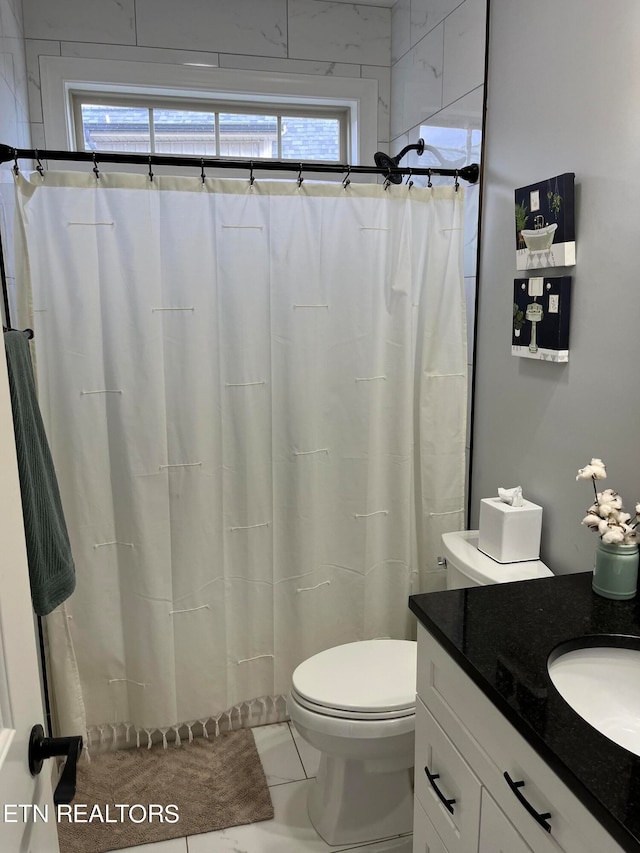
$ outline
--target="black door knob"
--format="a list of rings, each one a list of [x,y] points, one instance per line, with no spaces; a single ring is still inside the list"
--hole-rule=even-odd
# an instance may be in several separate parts
[[[34,776],[41,772],[44,760],[56,756],[66,756],[66,761],[57,786],[54,792],[54,801],[55,805],[71,803],[76,791],[76,779],[77,763],[83,747],[83,738],[79,736],[55,738],[44,737],[44,729],[40,724],[32,727],[29,743],[28,760],[30,773]]]

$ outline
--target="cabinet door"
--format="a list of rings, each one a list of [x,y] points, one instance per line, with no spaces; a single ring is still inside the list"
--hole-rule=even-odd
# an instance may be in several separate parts
[[[488,793],[483,787],[482,794],[480,825],[480,835],[478,853],[534,853],[531,849],[523,840],[516,830],[496,804],[492,797]]]
[[[419,802],[416,798],[414,801],[414,823],[413,846],[413,853],[449,853],[443,843]]]
[[[480,782],[449,738],[418,697],[416,704],[416,744],[415,775],[415,795],[450,853],[477,853],[478,833],[480,814]]]

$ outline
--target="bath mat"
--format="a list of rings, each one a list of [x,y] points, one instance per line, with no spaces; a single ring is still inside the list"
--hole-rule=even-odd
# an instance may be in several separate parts
[[[58,829],[61,853],[97,853],[206,832],[273,818],[273,805],[251,729],[242,729],[222,734],[209,740],[201,738],[177,748],[172,745],[165,749],[160,744],[149,749],[129,749],[97,755],[89,763],[82,760],[78,767],[77,790],[73,805],[60,807]]]

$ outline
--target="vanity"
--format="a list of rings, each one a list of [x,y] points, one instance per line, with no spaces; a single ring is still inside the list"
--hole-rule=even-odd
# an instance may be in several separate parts
[[[409,605],[418,620],[418,645],[414,822],[413,853],[640,853],[640,758],[618,745],[584,721],[562,698],[551,681],[547,667],[550,654],[575,640],[605,646],[616,642],[611,636],[640,638],[640,599],[612,602],[591,592],[592,572],[410,596]]]

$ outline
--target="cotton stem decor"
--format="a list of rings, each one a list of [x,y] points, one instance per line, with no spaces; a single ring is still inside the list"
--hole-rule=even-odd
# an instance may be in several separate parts
[[[592,479],[595,498],[595,502],[587,509],[587,513],[581,523],[597,533],[605,544],[638,544],[638,533],[637,528],[640,521],[640,503],[635,505],[635,513],[633,517],[624,510],[621,496],[612,489],[606,489],[601,492],[597,492],[596,481],[605,479],[607,475],[605,466],[601,459],[593,458],[590,464],[579,470],[576,480],[585,479]]]

